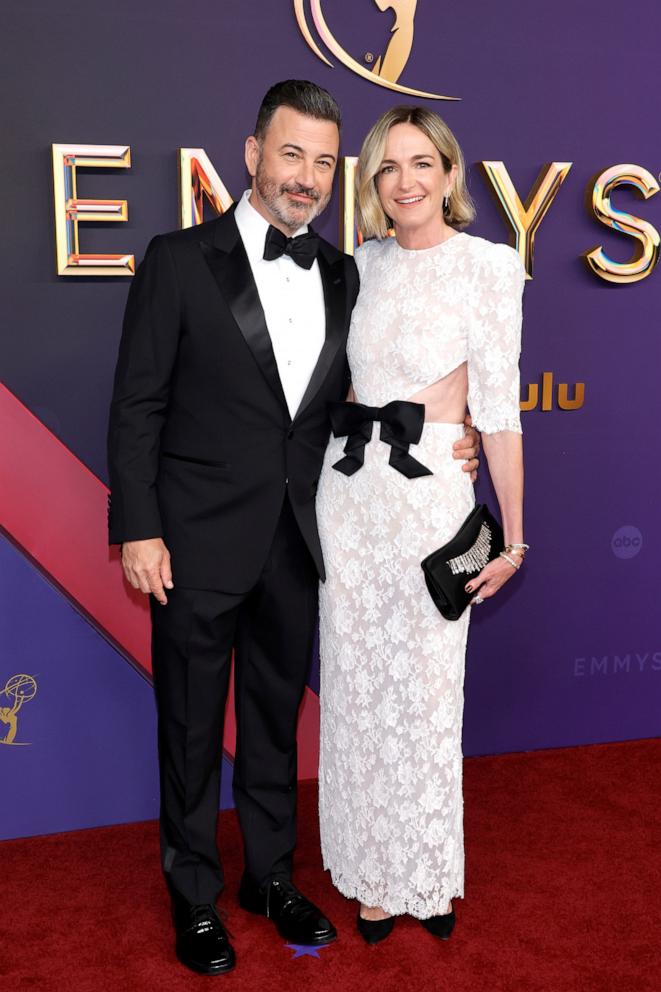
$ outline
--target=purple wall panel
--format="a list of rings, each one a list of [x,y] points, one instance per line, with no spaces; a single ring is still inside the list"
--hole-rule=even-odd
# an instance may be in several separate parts
[[[37,694],[17,713],[17,732],[13,746],[0,743],[0,777],[3,797],[0,806],[0,839],[154,818],[158,816],[155,712],[152,688],[5,539],[0,538],[0,690],[11,676],[27,673],[37,681]],[[223,807],[231,806],[231,763],[224,762]],[[4,737],[8,727],[0,722],[0,737]],[[0,697],[0,705],[7,705],[6,697]]]

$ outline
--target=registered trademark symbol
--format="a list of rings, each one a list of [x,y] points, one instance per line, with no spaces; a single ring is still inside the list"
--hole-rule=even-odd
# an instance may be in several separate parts
[[[369,64],[373,63],[374,61],[374,55],[370,52],[366,52],[364,56],[364,61]]]

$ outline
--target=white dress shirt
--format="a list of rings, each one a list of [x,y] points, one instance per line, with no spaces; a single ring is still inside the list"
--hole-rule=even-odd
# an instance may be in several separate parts
[[[286,254],[270,262],[263,259],[264,246],[269,223],[250,203],[250,190],[246,190],[237,206],[234,215],[249,260],[262,306],[290,416],[295,416],[316,364],[325,339],[325,310],[323,288],[317,259],[309,270],[305,270]],[[307,232],[307,225],[296,231],[296,235]]]

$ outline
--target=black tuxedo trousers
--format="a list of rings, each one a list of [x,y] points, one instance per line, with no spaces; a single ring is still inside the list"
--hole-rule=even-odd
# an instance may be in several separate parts
[[[237,594],[175,587],[168,595],[168,605],[162,606],[152,599],[154,680],[159,712],[159,754],[161,789],[161,845],[163,869],[170,886],[192,903],[214,903],[223,887],[223,872],[216,845],[219,775],[224,713],[233,646],[235,651],[235,702],[237,733],[233,788],[243,839],[246,871],[260,886],[273,876],[290,877],[296,836],[296,733],[297,715],[310,662],[317,614],[318,573],[286,497],[266,561],[254,586],[247,593]]]
[[[327,402],[344,398],[348,384],[345,346],[359,281],[354,261],[321,239],[318,261],[325,301],[325,341],[297,413],[290,417],[261,303],[232,211],[207,225],[154,238],[129,292],[111,407],[108,444],[111,489],[109,523],[111,544],[161,537],[171,555],[174,585],[165,607],[152,600],[154,680],[158,712],[163,867],[170,887],[193,903],[213,903],[223,885],[216,833],[223,720],[233,648],[235,652],[237,741],[233,788],[245,846],[246,871],[260,885],[273,876],[290,876],[295,838],[296,721],[310,660],[316,616],[317,584],[324,571],[315,512],[315,494],[329,432]]]

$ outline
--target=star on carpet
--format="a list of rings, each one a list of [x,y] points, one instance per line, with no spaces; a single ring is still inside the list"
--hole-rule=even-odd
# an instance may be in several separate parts
[[[319,951],[324,949],[329,945],[309,945],[287,944],[283,946],[294,951],[294,953],[290,960],[305,956],[308,956],[319,959]]]

